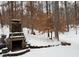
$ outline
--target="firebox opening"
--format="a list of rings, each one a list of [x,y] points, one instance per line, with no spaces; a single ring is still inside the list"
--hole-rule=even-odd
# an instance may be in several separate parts
[[[12,41],[12,50],[17,50],[22,49],[22,40],[18,40],[16,41]]]

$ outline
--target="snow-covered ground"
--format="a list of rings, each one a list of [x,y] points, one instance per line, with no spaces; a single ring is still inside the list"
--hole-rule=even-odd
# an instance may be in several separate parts
[[[31,51],[30,52],[20,56],[24,57],[79,57],[79,47],[77,46],[68,46],[64,47],[62,46],[58,46],[56,47],[45,48],[39,49],[31,49]]]
[[[25,28],[23,28],[23,31],[26,38],[26,42],[32,46],[43,46],[52,45],[56,45],[60,44],[60,42],[52,40],[47,37],[47,33],[42,33],[44,34],[37,32],[39,31],[35,30],[36,35],[34,35],[30,34],[30,30],[29,29]],[[28,31],[28,29],[29,30],[29,34]]]
[[[65,32],[63,35],[63,33],[59,33],[59,35],[60,41],[64,41],[72,43],[71,44],[71,46],[59,46],[46,48],[38,49],[31,49],[31,52],[27,53],[21,56],[26,57],[24,56],[31,57],[79,57],[79,31],[77,32],[77,36],[76,33],[76,32],[74,28],[70,28],[70,31],[69,32]],[[45,35],[43,36],[46,37],[47,37],[47,34],[46,33],[41,36]],[[42,38],[44,37],[39,36]],[[76,30],[79,30],[79,27],[78,29]],[[54,35],[53,34],[53,36],[54,36]]]
[[[79,30],[76,36],[76,32],[75,29],[72,28],[71,27],[69,32],[65,32],[63,35],[63,33],[59,33],[59,37],[60,41],[66,41],[71,43],[71,46],[60,46],[62,45],[53,47],[46,48],[36,49],[31,49],[30,52],[29,52],[20,56],[25,57],[79,57]],[[52,40],[47,37],[47,33],[44,33],[40,32],[40,33],[36,30],[35,29],[36,35],[32,35],[28,33],[30,33],[30,31],[28,32],[29,29],[25,28],[23,28],[23,31],[26,38],[27,43],[33,45],[34,46],[38,46],[36,45],[41,46],[43,46],[56,44],[60,44],[61,43],[57,41],[53,41],[56,40],[54,38],[54,34],[53,36],[53,40]],[[8,38],[9,32],[9,28],[7,28],[7,26],[2,27],[4,28],[4,32],[7,36]],[[0,32],[1,34],[1,30],[0,28]],[[79,29],[79,28],[77,29],[78,31]]]
[[[3,34],[7,35],[6,39],[9,35],[9,26],[8,25],[4,25],[3,28],[1,26],[0,24],[0,39],[2,34]]]

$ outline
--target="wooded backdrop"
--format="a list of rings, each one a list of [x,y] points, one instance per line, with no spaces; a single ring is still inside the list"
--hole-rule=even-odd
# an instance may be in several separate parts
[[[34,29],[36,29],[40,31],[47,32],[48,32],[48,38],[49,36],[49,32],[51,32],[51,36],[53,31],[55,32],[55,36],[59,41],[58,36],[58,32],[62,32],[69,31],[69,26],[76,28],[76,32],[77,30],[77,26],[79,23],[79,10],[78,12],[79,8],[79,2],[77,1],[72,2],[71,0],[71,2],[67,1],[2,1],[1,5],[0,6],[1,10],[0,8],[0,22],[2,26],[6,24],[9,25],[10,25],[11,19],[21,19],[23,27],[26,27],[31,29],[32,31],[32,35],[34,32],[33,28]]]

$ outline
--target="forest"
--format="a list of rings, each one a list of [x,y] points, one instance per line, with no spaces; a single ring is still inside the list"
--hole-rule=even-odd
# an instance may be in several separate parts
[[[23,34],[23,38],[21,37],[23,40],[25,36],[26,40],[24,41],[23,42],[25,42],[26,41],[27,45],[31,45],[29,47],[31,48],[40,46],[43,47],[41,46],[49,47],[54,46],[53,43],[55,39],[57,41],[56,46],[63,45],[67,45],[69,46],[73,44],[72,40],[73,41],[75,42],[76,41],[79,45],[79,42],[77,40],[73,40],[73,39],[77,39],[79,34],[78,32],[79,28],[79,1],[0,1],[0,33],[4,32],[6,29],[6,32],[5,31],[4,35],[6,34],[7,38],[12,39],[10,37],[12,36],[10,35],[15,35],[13,36],[12,37],[19,35],[20,38],[20,34],[22,36]],[[19,18],[21,21],[22,28],[20,29],[23,29],[23,33],[19,32],[20,31],[16,32],[13,32],[9,33],[11,29],[10,30],[11,26],[11,25],[16,23],[17,25],[17,28],[14,29],[20,28],[21,27],[17,24],[19,23],[21,23],[18,20]],[[25,44],[26,43],[22,43],[24,44],[24,46],[22,45],[22,47],[20,46],[19,45],[23,44],[17,39],[15,40],[18,40],[18,41],[13,44],[12,43],[13,47],[12,45],[13,48],[16,47],[16,48],[18,47],[22,48],[23,47],[25,46]],[[16,19],[17,21],[16,21],[12,23],[12,19]],[[4,34],[0,34],[0,39],[2,39],[2,35]],[[6,46],[7,46],[10,41],[7,41]],[[9,49],[11,50],[12,48],[10,48],[12,47],[8,48]],[[7,28],[4,26],[7,25]],[[75,34],[71,34],[73,33],[75,32]],[[67,39],[68,41],[65,40]],[[8,27],[9,25],[9,29]],[[63,38],[63,42],[62,40]],[[3,39],[2,41],[4,41]],[[18,44],[16,43],[18,42]],[[51,55],[50,53],[49,55]],[[26,28],[28,29],[25,29]],[[75,30],[72,30],[73,29]],[[70,40],[72,41],[69,41]]]
[[[49,36],[49,32],[55,31],[56,37],[57,35],[58,37],[57,32],[62,32],[69,31],[69,26],[76,28],[76,32],[77,30],[77,26],[79,23],[77,22],[79,22],[78,18],[79,14],[78,16],[79,12],[78,13],[79,7],[79,5],[78,7],[79,2],[73,1],[75,2],[69,1],[55,1],[57,2],[53,1],[54,2],[50,1],[2,1],[1,5],[0,6],[0,22],[3,27],[4,24],[8,24],[9,26],[11,19],[21,19],[23,23],[23,26],[29,28],[31,28],[33,33],[33,29],[36,29],[40,31],[48,32],[48,36]]]

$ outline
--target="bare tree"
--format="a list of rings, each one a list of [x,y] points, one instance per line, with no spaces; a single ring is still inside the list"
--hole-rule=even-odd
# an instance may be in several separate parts
[[[46,10],[47,16],[48,18],[49,7],[48,5],[48,1],[46,1]],[[50,37],[49,30],[48,28],[48,37]],[[49,23],[48,24],[49,26]]]
[[[23,1],[21,1],[21,16],[23,16]]]
[[[59,2],[57,1],[55,1],[54,6],[55,4],[54,11],[54,29],[55,37],[59,42],[59,37],[58,30],[59,24],[58,26],[59,20]]]
[[[75,3],[74,7],[75,9],[75,19],[76,23],[75,23],[76,35],[77,33],[77,4],[75,0],[74,4]]]
[[[65,5],[65,10],[66,14],[65,12],[66,16],[67,26],[68,32],[69,30],[69,22],[68,13],[67,2],[68,1],[64,1]]]
[[[2,14],[0,12],[0,22],[2,28],[3,26]]]
[[[33,8],[34,6],[33,1],[30,1],[30,5],[31,13],[31,21],[35,20],[32,18],[34,18],[33,13],[34,15],[33,11],[34,12]],[[33,26],[33,22],[31,22],[31,34],[35,34]]]
[[[13,1],[10,2],[11,6],[11,10],[10,8],[11,12],[10,10],[11,14],[11,18],[14,18],[13,11]]]

